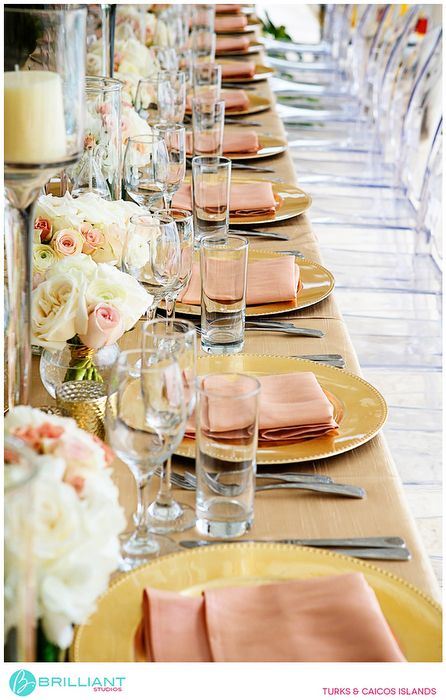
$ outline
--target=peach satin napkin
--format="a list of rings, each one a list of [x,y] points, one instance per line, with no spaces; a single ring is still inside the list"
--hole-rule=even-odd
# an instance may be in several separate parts
[[[216,53],[222,53],[234,51],[240,51],[244,52],[248,50],[250,43],[249,38],[245,36],[235,37],[217,37],[216,46]]]
[[[248,263],[247,288],[247,305],[257,305],[291,300],[295,298],[299,282],[299,268],[295,263],[295,257],[283,255],[276,258],[253,260]],[[237,271],[230,261],[221,261],[210,259],[207,266],[212,266],[216,269],[208,269],[210,280],[215,280],[215,289],[210,288],[206,290],[208,296],[215,299],[231,301],[234,297],[233,291],[236,287],[234,277]],[[181,293],[179,300],[186,304],[200,305],[201,299],[200,265],[197,261],[193,266],[191,279],[186,290]]]
[[[229,4],[216,4],[216,13],[219,14],[229,14],[233,13],[235,14],[240,12],[242,8],[242,4],[231,4],[227,3]]]
[[[285,374],[257,376],[261,386],[259,420],[259,441],[269,442],[294,443],[303,440],[317,438],[332,434],[339,427],[333,416],[335,410],[312,372],[296,372]],[[226,401],[224,397],[210,398],[203,406],[201,420],[203,428],[209,435],[219,439],[242,438],[248,426],[253,421],[248,421],[241,409],[236,416],[231,410],[231,403]],[[206,388],[210,390],[219,388],[218,377],[206,377]],[[186,430],[186,437],[194,437],[195,425],[191,419]]]
[[[235,15],[237,16],[219,17],[217,16],[215,19],[215,33],[224,32],[239,31],[244,29],[248,23],[248,18],[244,15]]]
[[[223,149],[224,153],[236,154],[237,153],[257,153],[260,148],[259,139],[255,131],[245,130],[247,131],[237,131],[225,133],[223,139]],[[198,139],[197,150],[203,153],[213,151],[215,147],[215,140],[212,135],[204,133],[196,136],[195,138]],[[186,135],[186,150],[188,155],[193,153],[193,134],[189,131]]]
[[[231,185],[230,192],[230,213],[236,216],[250,216],[274,214],[278,205],[275,199],[271,182],[257,182],[255,183],[235,183]],[[173,206],[192,211],[192,193],[190,184],[183,184],[175,194],[173,200]],[[211,210],[218,206],[220,200],[218,196],[220,193],[215,187],[209,186],[206,191],[206,197],[205,208]]]
[[[222,68],[222,79],[231,79],[248,78],[252,78],[255,74],[256,67],[254,62],[246,61],[238,61],[224,64],[220,64]]]
[[[341,575],[252,586],[209,589],[198,598],[185,597],[180,594],[148,588],[143,592],[143,617],[141,625],[143,644],[139,658],[159,662],[401,662],[405,659],[387,623],[374,592],[360,572]]]
[[[244,111],[248,109],[250,104],[248,94],[243,90],[222,90],[221,96],[225,103],[225,112],[236,111]]]

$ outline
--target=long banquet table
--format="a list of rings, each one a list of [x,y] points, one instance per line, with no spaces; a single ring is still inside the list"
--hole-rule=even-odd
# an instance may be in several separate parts
[[[290,466],[297,471],[326,473],[339,482],[360,485],[367,491],[366,499],[358,500],[300,491],[281,490],[257,494],[255,504],[255,523],[247,537],[268,539],[397,535],[405,539],[412,554],[411,562],[376,561],[376,565],[408,581],[436,599],[440,597],[439,587],[404,496],[400,479],[384,438],[381,433],[366,444],[338,457]],[[329,298],[307,309],[279,316],[283,318],[305,320],[305,326],[322,329],[326,335],[321,339],[290,337],[285,335],[247,332],[244,353],[288,356],[299,354],[340,353],[345,357],[347,370],[360,375],[361,370],[344,321],[332,293]],[[250,238],[250,245],[258,249],[271,250],[300,249],[310,261],[322,262],[317,242],[317,236],[310,223],[311,209],[308,214],[274,225],[274,229],[286,233],[290,240],[281,242]],[[284,128],[275,108],[274,96],[267,80],[257,84],[256,93],[271,100],[272,106],[270,110],[251,116],[262,124],[256,131],[285,139]],[[129,518],[136,501],[136,487],[129,469],[117,459],[114,464],[114,477],[120,491],[120,499]],[[280,177],[288,184],[297,185],[297,180],[290,154],[285,152],[281,155],[252,162],[273,167],[276,173],[272,176],[255,174],[256,178]],[[33,359],[31,402],[36,406],[53,404],[40,381],[37,357]],[[137,327],[133,332],[126,334],[120,343],[123,348],[136,345],[139,336]],[[175,496],[183,501],[193,504],[195,494],[184,491],[175,491]],[[174,468],[191,467],[191,461],[174,458]],[[195,537],[195,530],[173,536],[178,539]],[[258,63],[263,63],[262,53],[248,57]],[[237,177],[251,177],[237,169]],[[227,130],[241,127],[226,126]],[[158,483],[153,483],[154,494]],[[237,56],[232,60],[243,60]]]

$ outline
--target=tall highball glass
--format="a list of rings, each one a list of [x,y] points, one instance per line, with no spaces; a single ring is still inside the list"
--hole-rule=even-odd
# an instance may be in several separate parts
[[[8,405],[28,403],[30,386],[31,335],[32,245],[33,240],[34,206],[40,190],[52,176],[79,160],[83,150],[85,103],[86,8],[75,5],[57,5],[58,9],[36,9],[31,5],[4,7],[4,149],[6,194],[9,201],[19,212],[16,226],[7,231],[7,245],[8,269],[14,270],[9,280],[10,316],[8,331]]]

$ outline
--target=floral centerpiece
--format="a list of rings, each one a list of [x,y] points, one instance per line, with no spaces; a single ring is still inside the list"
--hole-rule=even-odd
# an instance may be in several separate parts
[[[47,270],[43,281],[32,291],[32,343],[51,350],[65,350],[68,344],[70,359],[61,381],[83,380],[102,381],[102,377],[96,366],[96,351],[116,343],[123,333],[133,327],[152,302],[152,298],[134,278],[105,263],[96,264],[90,256],[82,253],[59,260]]]
[[[22,441],[34,451],[39,472],[35,485],[32,552],[36,576],[37,617],[46,639],[46,644],[41,647],[40,659],[47,661],[57,661],[57,648],[66,649],[71,643],[73,635],[73,624],[83,624],[94,611],[96,598],[106,590],[110,575],[117,567],[119,559],[119,534],[125,529],[125,517],[118,500],[118,490],[112,481],[109,467],[113,457],[112,451],[102,442],[79,428],[73,419],[50,415],[28,406],[19,406],[8,412],[4,422],[6,434]],[[20,568],[20,558],[29,554],[14,546],[24,525],[21,519],[25,516],[10,508],[5,515],[5,634],[17,624],[15,606],[8,605],[8,601],[14,600],[14,572]],[[14,452],[5,453],[5,462],[14,464]]]
[[[119,266],[125,240],[126,228],[131,217],[140,213],[139,206],[131,202],[105,200],[95,193],[86,193],[74,198],[67,192],[62,198],[49,195],[41,196],[38,200],[34,225],[33,265],[34,287],[42,281],[47,271],[59,260],[82,253],[89,256],[97,263],[110,263]]]

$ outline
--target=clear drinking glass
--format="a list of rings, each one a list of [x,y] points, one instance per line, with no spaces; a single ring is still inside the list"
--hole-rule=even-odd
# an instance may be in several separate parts
[[[135,136],[128,139],[124,157],[123,179],[124,189],[136,203],[147,208],[152,204],[161,199],[167,190],[169,171],[169,155],[163,138],[159,134],[153,133],[151,134]]]
[[[153,131],[163,139],[168,155],[168,167],[167,186],[163,196],[165,205],[168,209],[171,206],[172,200],[175,193],[179,188],[185,177],[186,169],[186,133],[184,127],[174,123],[167,123],[154,125]]]
[[[220,65],[211,62],[207,63],[200,63],[194,66],[193,71],[193,76],[194,98],[202,98],[208,101],[215,101],[220,99],[221,91],[222,70]]]
[[[201,345],[203,350],[211,354],[233,354],[241,351],[244,344],[248,251],[248,241],[244,237],[230,235],[226,239],[209,235],[201,240],[200,253],[201,285]]]
[[[175,307],[177,298],[181,291],[187,288],[192,274],[193,251],[194,243],[193,218],[192,214],[188,211],[176,208],[171,208],[167,209],[158,209],[153,213],[162,214],[171,218],[176,222],[180,242],[181,254],[181,267],[177,282],[165,298],[166,310],[167,317],[171,319],[175,319]]]
[[[150,78],[139,80],[135,97],[135,109],[140,117],[146,121],[150,125],[160,122],[159,93],[159,85],[166,82],[166,76],[159,74]]]
[[[214,31],[215,19],[215,5],[211,4],[193,4],[192,6],[191,21],[192,29],[202,28]]]
[[[193,98],[192,103],[193,143],[193,151],[196,156],[202,155],[209,156],[222,156],[223,150],[225,105],[224,100],[215,101],[199,98]]]
[[[178,70],[178,59],[174,48],[166,46],[158,46],[152,45],[149,49],[153,56],[153,59],[158,71],[173,71]]]
[[[162,122],[182,124],[184,118],[186,106],[186,73],[182,71],[162,71],[159,76],[160,78],[158,85],[158,108],[160,120]]]
[[[231,171],[231,162],[228,158],[221,156],[214,157],[202,156],[195,156],[192,161],[193,201],[195,243],[198,244],[202,237],[208,235],[227,236],[229,221],[229,202]]]
[[[177,226],[174,220],[164,214],[145,214],[131,217],[126,233],[122,256],[122,270],[137,279],[153,297],[152,304],[147,311],[147,320],[154,319],[159,302],[177,285],[181,267],[181,252]]]
[[[135,478],[137,486],[137,508],[133,519],[136,524],[135,530],[123,538],[120,570],[130,570],[158,556],[177,550],[178,546],[169,538],[153,535],[149,530],[146,516],[149,497],[149,482],[156,469],[164,462],[180,443],[184,434],[186,417],[182,375],[178,363],[173,359],[153,357],[151,363],[143,362],[143,348],[122,352],[114,368],[109,386],[106,416],[106,426],[109,443],[119,458],[128,466]]]
[[[14,271],[9,280],[10,312],[8,334],[12,342],[8,343],[8,373],[11,378],[8,404],[28,404],[31,372],[31,325],[32,253],[34,226],[34,204],[42,188],[54,175],[77,162],[82,155],[83,147],[85,108],[86,7],[75,5],[22,5],[4,6],[4,178],[7,199],[19,214],[13,229],[6,231],[8,270]]]
[[[196,345],[196,329],[192,323],[185,321],[154,320],[144,324],[142,329],[143,361],[147,359],[150,364],[153,357],[173,358],[177,361],[182,373],[187,420],[191,417],[195,408]],[[194,526],[195,522],[195,513],[193,508],[183,503],[179,503],[173,498],[170,478],[171,474],[171,459],[169,458],[163,466],[161,472],[160,487],[155,501],[150,504],[148,508],[147,521],[151,530],[160,533],[164,533],[184,530]]]
[[[192,82],[192,77],[193,55],[191,49],[187,48],[177,51],[177,55],[179,66],[179,70],[185,73],[186,79],[186,90],[191,86]]]
[[[211,62],[215,62],[216,42],[216,35],[213,30],[198,28],[191,31],[191,45],[193,57],[193,63]]]
[[[204,376],[197,379],[196,436],[196,471],[197,479],[196,502],[197,530],[202,534],[217,538],[231,538],[243,535],[252,525],[254,518],[254,504],[260,387],[260,383],[255,377],[239,374],[224,373]]]

